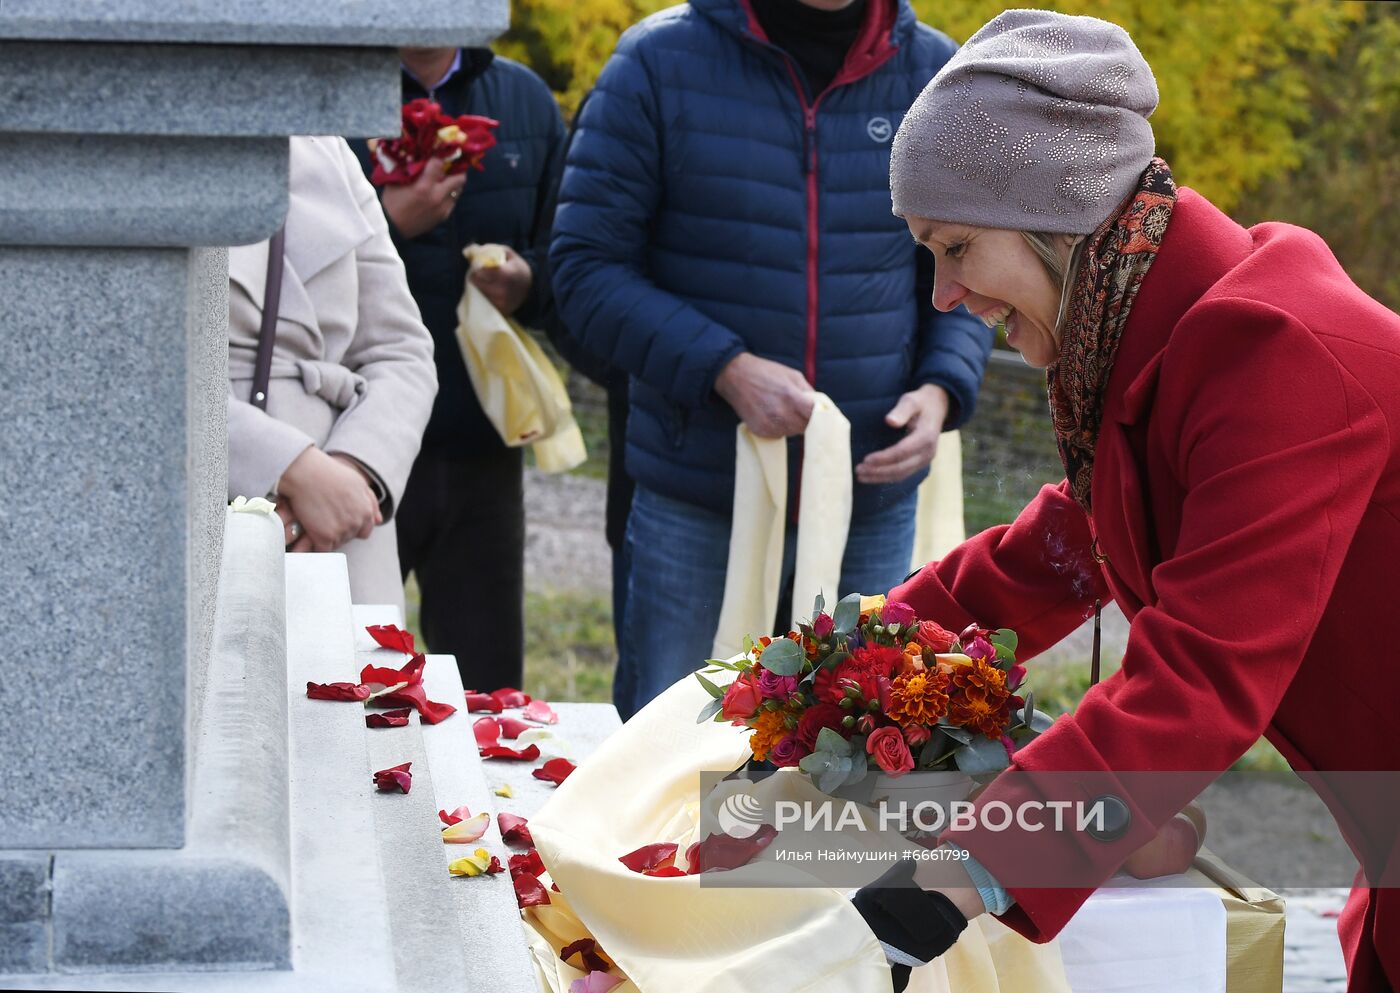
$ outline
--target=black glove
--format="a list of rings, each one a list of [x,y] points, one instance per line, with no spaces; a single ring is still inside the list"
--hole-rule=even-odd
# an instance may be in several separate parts
[[[912,880],[918,863],[912,859],[901,859],[880,878],[856,892],[851,901],[881,943],[905,958],[925,963],[943,954],[955,943],[968,922],[951,900],[940,892],[922,889]],[[909,981],[911,968],[908,962],[897,962],[892,960],[893,993],[902,993]]]

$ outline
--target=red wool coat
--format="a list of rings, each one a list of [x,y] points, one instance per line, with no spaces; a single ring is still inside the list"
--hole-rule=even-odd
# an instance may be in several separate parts
[[[1078,709],[1016,755],[1015,770],[1224,771],[1263,733],[1297,770],[1400,770],[1400,740],[1392,715],[1400,693],[1400,612],[1393,601],[1400,573],[1400,317],[1361,293],[1315,234],[1280,223],[1242,229],[1193,191],[1183,189],[1161,249],[1131,312],[1108,387],[1093,476],[1091,521],[1061,486],[1045,488],[1014,522],[977,535],[888,594],[950,627],[976,620],[1018,630],[1024,658],[1052,645],[1086,619],[1096,595],[1114,599],[1133,623],[1121,670],[1088,692]],[[1072,864],[1107,879],[1125,854],[1192,798],[1204,781],[1181,777],[1128,796],[1136,831],[1123,847],[1022,830],[993,840],[983,829],[948,832],[1002,880],[1014,879],[1023,858],[1043,865]],[[1340,925],[1353,992],[1400,985],[1400,891],[1356,887]],[[1035,941],[1053,938],[1089,894],[1085,888],[1020,888],[1007,885],[1017,904],[1002,920]],[[1351,845],[1395,839],[1397,826],[1362,812],[1355,798],[1325,797]],[[997,798],[1001,780],[977,801]],[[1090,553],[1096,536],[1102,564]]]

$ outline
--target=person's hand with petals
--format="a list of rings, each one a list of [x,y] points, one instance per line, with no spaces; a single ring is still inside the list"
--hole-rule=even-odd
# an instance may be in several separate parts
[[[803,375],[787,365],[742,352],[726,364],[716,380],[714,389],[734,410],[755,436],[765,438],[781,438],[803,433],[814,407],[814,391]]]
[[[926,384],[903,394],[884,419],[891,428],[905,428],[906,435],[892,446],[868,454],[854,469],[858,482],[871,485],[896,483],[927,467],[933,460],[949,409],[949,396],[944,388],[934,384]]]
[[[287,503],[287,513],[304,531],[290,544],[289,551],[334,551],[353,538],[367,538],[382,520],[378,500],[364,473],[349,457],[328,455],[313,446],[304,450],[284,471],[278,486],[280,517],[283,502]],[[290,522],[284,516],[288,531],[291,538]]]
[[[388,219],[402,236],[411,239],[425,233],[445,221],[455,208],[467,178],[465,173],[447,176],[443,161],[435,157],[430,159],[412,183],[385,186],[381,196],[381,204]]]
[[[470,274],[470,279],[500,313],[510,317],[523,304],[529,293],[533,282],[533,273],[527,261],[509,246],[501,246],[504,250],[505,260],[499,265],[474,265]]]

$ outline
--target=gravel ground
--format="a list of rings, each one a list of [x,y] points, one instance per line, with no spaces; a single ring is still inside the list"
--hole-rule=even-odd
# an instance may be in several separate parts
[[[1345,989],[1344,969],[1336,932],[1336,914],[1345,902],[1347,890],[1336,885],[1350,880],[1356,862],[1338,837],[1330,816],[1310,790],[1273,775],[1235,773],[1214,784],[1201,799],[1209,819],[1209,845],[1233,866],[1260,882],[1276,881],[1274,887],[1288,902],[1286,933],[1284,993],[1331,993]],[[527,519],[526,582],[531,590],[586,592],[607,598],[611,589],[611,556],[604,537],[604,482],[572,475],[552,476],[527,469],[525,486]],[[1120,659],[1127,641],[1128,624],[1116,607],[1109,606],[1103,614],[1102,649],[1106,667]],[[1090,655],[1092,624],[1087,624],[1037,661],[1082,660]]]

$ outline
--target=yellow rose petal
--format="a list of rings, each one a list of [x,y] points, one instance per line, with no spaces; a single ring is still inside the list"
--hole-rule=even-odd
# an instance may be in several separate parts
[[[862,596],[860,603],[860,611],[863,613],[878,610],[884,606],[886,599],[884,594]]]
[[[498,796],[506,798],[513,798],[514,794],[513,790],[509,784],[503,784],[494,788],[493,793]]]
[[[455,876],[464,876],[473,877],[483,874],[489,866],[491,857],[487,849],[479,847],[473,854],[453,861],[448,867],[449,873]]]
[[[490,824],[490,813],[482,813],[473,817],[465,819],[453,825],[444,828],[442,832],[442,840],[449,844],[469,844],[477,841],[483,836]]]

